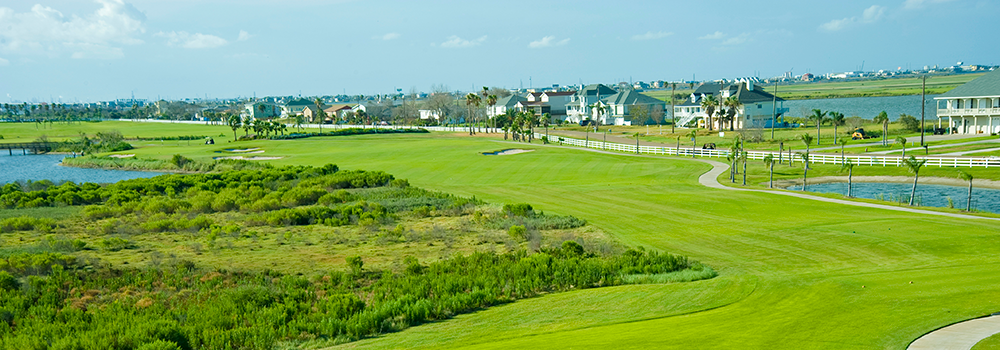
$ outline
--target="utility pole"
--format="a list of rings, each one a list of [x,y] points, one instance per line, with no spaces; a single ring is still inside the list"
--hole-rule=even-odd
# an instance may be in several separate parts
[[[774,90],[772,102],[772,108],[771,131],[771,138],[773,141],[775,132],[776,114],[776,104],[777,84],[777,80],[775,80],[774,85]]]
[[[675,102],[674,97],[675,95],[676,83],[671,83],[671,108],[670,113],[672,118],[671,133],[674,133],[677,120],[675,116]]]
[[[926,74],[922,78],[922,88],[921,111],[921,126],[920,124],[921,132],[921,137],[920,142],[922,146],[926,146],[924,139],[925,133],[925,106],[926,84]]]

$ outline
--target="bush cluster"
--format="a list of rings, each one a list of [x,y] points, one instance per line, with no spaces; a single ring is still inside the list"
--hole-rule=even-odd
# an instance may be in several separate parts
[[[345,128],[321,133],[317,132],[309,133],[293,133],[285,135],[276,135],[268,137],[273,140],[281,140],[298,139],[311,137],[332,136],[364,135],[369,134],[391,134],[414,133],[429,133],[429,131],[425,129],[372,129],[350,128]]]

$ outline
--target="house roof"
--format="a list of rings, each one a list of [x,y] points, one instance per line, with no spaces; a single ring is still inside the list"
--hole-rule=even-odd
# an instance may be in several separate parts
[[[716,83],[704,83],[695,90],[694,94],[699,95],[703,94],[707,95],[711,95],[718,94],[722,89],[722,84]]]
[[[315,105],[315,102],[304,98],[300,98],[286,103],[286,106],[298,106],[311,105]]]
[[[945,98],[968,97],[995,96],[1000,96],[1000,68],[995,70],[955,88],[934,98],[936,99]]]
[[[526,98],[515,95],[512,95],[505,97],[498,100],[495,106],[503,106],[508,108],[512,108],[519,102],[526,102],[527,100]]]
[[[554,91],[547,91],[549,92],[544,92],[545,95],[550,96],[565,96],[572,95],[576,94],[576,91],[560,91],[562,92]]]
[[[584,87],[584,88],[577,92],[577,94],[582,95],[610,95],[618,93],[609,87],[602,84],[592,84]]]
[[[768,93],[761,88],[757,87],[753,90],[748,90],[744,84],[740,84],[736,86],[737,91],[733,95],[737,97],[740,102],[746,104],[746,103],[769,102],[774,100],[779,101],[784,101],[781,97],[777,98],[772,94]]]
[[[628,90],[626,91],[620,92],[602,99],[602,102],[613,105],[637,105],[658,104],[662,104],[665,102],[645,95],[633,90]]]
[[[325,112],[330,113],[331,113],[343,110],[350,110],[352,109],[352,105],[348,104],[334,104],[324,109]]]

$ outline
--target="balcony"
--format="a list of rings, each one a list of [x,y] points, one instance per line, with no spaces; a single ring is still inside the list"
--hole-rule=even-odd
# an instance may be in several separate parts
[[[963,109],[938,109],[936,114],[940,117],[947,116],[993,116],[1000,115],[1000,108],[967,108]]]

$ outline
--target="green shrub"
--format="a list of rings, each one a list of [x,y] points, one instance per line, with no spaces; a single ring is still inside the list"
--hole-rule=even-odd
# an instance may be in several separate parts
[[[502,211],[509,217],[515,216],[526,217],[531,217],[535,214],[531,205],[524,203],[517,204],[504,204]]]
[[[37,218],[26,216],[20,216],[1,220],[0,221],[0,233],[6,232],[25,231],[35,230],[47,232],[55,228],[57,224],[55,220],[48,218]]]
[[[20,287],[20,283],[18,282],[17,278],[12,275],[8,272],[0,269],[0,290],[15,290]]]
[[[514,225],[509,228],[508,233],[509,236],[517,240],[523,240],[527,239],[528,235],[527,229],[523,226]]]
[[[118,237],[104,237],[99,243],[102,249],[107,251],[114,252],[122,250],[134,248],[135,246],[132,242],[126,239]]]

